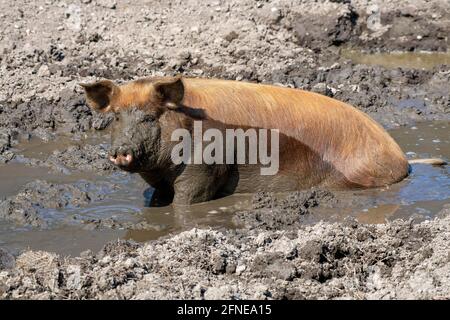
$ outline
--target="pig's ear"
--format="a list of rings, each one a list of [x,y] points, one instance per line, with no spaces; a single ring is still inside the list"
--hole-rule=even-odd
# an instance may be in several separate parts
[[[183,99],[184,95],[184,87],[181,76],[175,77],[157,81],[153,85],[158,96],[162,101],[163,104],[171,108],[175,107],[180,104]]]
[[[118,91],[119,87],[109,80],[102,80],[97,82],[88,84],[80,83],[80,85],[84,88],[88,105],[92,108],[97,111],[104,112],[110,111],[110,106],[114,96]]]

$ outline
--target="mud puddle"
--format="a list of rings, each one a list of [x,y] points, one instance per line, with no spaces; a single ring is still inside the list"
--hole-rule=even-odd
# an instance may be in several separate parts
[[[67,226],[44,230],[24,228],[17,228],[9,224],[4,224],[3,221],[0,225],[0,247],[6,248],[13,253],[18,253],[26,249],[37,250],[41,250],[53,252],[64,255],[76,256],[89,249],[96,253],[99,250],[108,242],[123,237],[125,231],[111,230],[93,231],[85,230],[75,226]]]
[[[205,226],[233,228],[231,213],[249,205],[250,195],[244,196],[238,195],[216,200],[206,204],[200,204],[189,207],[174,208],[170,205],[165,207],[147,207],[153,191],[138,175],[132,175],[117,171],[106,175],[74,169],[66,172],[56,171],[50,166],[46,166],[49,158],[56,152],[67,149],[74,145],[107,144],[108,135],[93,135],[77,141],[62,137],[55,141],[45,142],[36,137],[22,142],[14,148],[17,156],[13,161],[0,166],[0,203],[6,199],[27,197],[32,206],[41,206],[39,214],[48,224],[37,227],[4,220],[0,220],[0,247],[4,247],[14,252],[19,252],[25,249],[43,250],[75,256],[88,249],[96,252],[107,242],[117,239],[132,239],[138,241],[147,241],[195,227]],[[75,190],[63,188],[62,193],[58,193],[57,197],[79,197],[78,193],[87,191],[87,199],[80,206],[70,203],[61,207],[58,201],[54,204],[52,200],[42,196],[37,201],[34,192],[42,192],[40,183],[33,189],[35,181],[43,181],[44,187],[49,185],[56,188],[67,185],[73,186]],[[25,210],[21,206],[16,210]]]
[[[37,139],[22,143],[17,148],[20,155],[17,159],[5,165],[0,166],[0,198],[14,197],[25,185],[38,179],[59,186],[83,186],[82,190],[87,193],[87,200],[80,205],[71,203],[40,209],[44,211],[44,217],[50,221],[46,228],[38,228],[27,226],[21,226],[9,221],[0,220],[0,247],[5,247],[16,252],[27,248],[51,251],[67,255],[76,255],[85,250],[90,249],[96,251],[109,241],[119,238],[146,241],[155,239],[195,227],[234,228],[233,217],[235,212],[248,209],[251,205],[252,195],[237,195],[187,207],[146,207],[153,192],[138,175],[131,175],[117,171],[102,175],[90,172],[72,170],[69,174],[52,171],[49,167],[31,166],[20,161],[21,157],[45,160],[56,150],[67,147],[75,143],[107,143],[106,136],[100,135],[81,141],[74,141],[64,138],[55,142],[45,143]],[[371,223],[383,223],[387,220],[402,218],[428,219],[434,217],[450,199],[450,166],[438,167],[417,164],[412,166],[412,175],[400,183],[387,188],[334,193],[337,199],[347,206],[320,208],[304,219],[305,223],[314,223],[321,220],[341,221],[348,215],[355,216],[360,222]],[[428,122],[391,130],[391,134],[410,158],[439,157],[450,160],[450,126],[448,122]],[[64,189],[60,196],[79,196],[76,189]],[[34,199],[32,189],[24,194]]]
[[[0,167],[0,178],[2,182],[0,186],[0,199],[12,197],[30,183],[37,181],[44,181],[56,186],[66,185],[77,186],[95,182],[99,187],[95,192],[96,197],[86,205],[78,206],[68,205],[60,208],[52,204],[52,198],[42,203],[42,217],[49,225],[44,227],[25,226],[9,221],[0,220],[0,247],[5,247],[16,252],[24,249],[45,250],[63,254],[76,255],[85,250],[98,250],[107,242],[125,236],[125,230],[118,228],[102,228],[98,230],[92,226],[92,222],[106,219],[137,221],[136,213],[139,213],[145,202],[142,193],[146,185],[136,177],[119,177],[117,173],[106,178],[87,173],[73,173],[69,175],[65,174],[52,172],[49,168],[41,167],[32,167],[19,163],[11,163]],[[67,196],[77,196],[76,192]],[[121,184],[116,183],[120,178]],[[104,187],[109,184],[113,187]],[[30,198],[30,202],[36,201]]]
[[[440,65],[450,65],[450,52],[400,52],[378,53],[367,53],[356,50],[348,50],[341,50],[341,56],[345,59],[349,59],[358,64],[373,65],[379,65],[388,68],[399,68],[397,67],[416,69],[423,69],[428,70]]]
[[[125,239],[140,241],[144,241],[153,240],[171,233],[187,230],[196,227],[227,228],[235,228],[236,226],[232,220],[234,212],[250,208],[252,195],[246,194],[244,195],[234,195],[204,203],[197,204],[187,207],[174,207],[171,205],[163,207],[147,207],[142,209],[141,213],[143,218],[146,222],[154,227],[152,230],[141,230],[131,229],[126,232]]]

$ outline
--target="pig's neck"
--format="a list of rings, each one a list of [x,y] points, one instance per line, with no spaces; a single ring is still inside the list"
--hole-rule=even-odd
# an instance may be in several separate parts
[[[179,142],[166,141],[162,141],[162,145],[158,147],[159,151],[157,160],[149,167],[146,168],[139,173],[144,180],[152,186],[156,188],[160,186],[169,187],[173,186],[174,182],[179,175],[184,171],[185,164],[181,164],[175,165],[171,159],[171,154],[172,148]]]

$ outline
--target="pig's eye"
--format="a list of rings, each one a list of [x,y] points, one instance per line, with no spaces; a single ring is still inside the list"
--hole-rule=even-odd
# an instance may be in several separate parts
[[[145,114],[142,119],[142,122],[152,122],[156,120],[156,116],[153,114],[148,113],[150,114]]]

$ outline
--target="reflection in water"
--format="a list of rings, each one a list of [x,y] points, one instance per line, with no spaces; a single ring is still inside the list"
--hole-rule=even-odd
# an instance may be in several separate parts
[[[374,224],[380,224],[385,223],[387,219],[391,217],[397,212],[401,205],[395,204],[387,204],[373,207],[372,208],[366,209],[357,216],[359,222],[363,223]]]
[[[390,220],[398,218],[408,218],[414,216],[420,216],[423,218],[431,218],[437,214],[450,199],[450,166],[435,166],[420,164],[413,164],[410,176],[399,183],[388,187],[376,194],[376,198],[377,202],[399,205],[399,208],[395,212],[391,212],[392,206],[384,207],[386,211],[385,217]],[[436,157],[446,159],[450,159],[450,122],[425,122],[414,126],[395,129],[390,131],[391,135],[400,145],[409,158],[425,158]],[[379,213],[382,206],[376,209]]]
[[[126,239],[133,239],[137,241],[143,241],[156,239],[169,233],[177,232],[197,227],[226,228],[236,228],[232,221],[233,213],[250,208],[251,195],[233,195],[227,197],[203,203],[186,206],[177,206],[171,205],[163,207],[149,207],[142,210],[142,217],[151,225],[155,226],[155,230],[129,230],[126,235]]]
[[[360,209],[354,205],[342,208],[318,208],[312,216],[307,218],[306,223],[315,223],[320,220],[342,221],[346,216],[354,216],[360,221],[366,223],[382,223],[388,220],[413,218],[417,220],[432,218],[441,211],[444,205],[450,201],[450,166],[435,166],[420,164],[413,164],[410,176],[399,183],[381,188],[373,189],[335,192],[338,198],[345,199],[354,199],[357,205],[359,198],[362,203],[366,203],[366,207]],[[427,122],[408,127],[397,128],[389,131],[391,135],[399,144],[409,158],[425,158],[436,157],[450,160],[450,122],[439,122]]]

